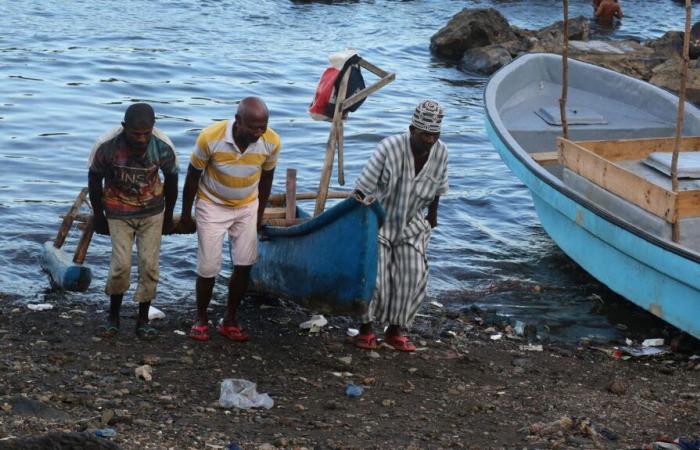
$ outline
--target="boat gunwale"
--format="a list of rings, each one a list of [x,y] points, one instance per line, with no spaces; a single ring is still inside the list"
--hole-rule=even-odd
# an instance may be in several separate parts
[[[271,226],[267,225],[263,227],[262,233],[264,237],[270,238],[277,237],[285,237],[290,238],[304,236],[312,233],[322,228],[344,216],[350,211],[358,207],[370,208],[377,217],[379,229],[382,225],[385,217],[385,213],[379,202],[375,201],[369,205],[364,205],[353,197],[348,197],[332,207],[327,209],[316,217],[312,217],[307,221],[289,227]]]
[[[567,186],[558,178],[535,161],[518,143],[513,137],[506,139],[503,134],[501,127],[497,126],[492,117],[489,98],[490,92],[496,89],[494,83],[506,73],[513,70],[512,64],[518,62],[522,64],[524,60],[543,55],[561,57],[555,54],[547,53],[531,53],[520,56],[501,68],[490,77],[483,92],[483,101],[487,119],[492,129],[507,149],[532,173],[539,179],[559,192],[607,221],[628,231],[650,243],[679,256],[690,260],[696,263],[700,263],[700,254],[694,252],[671,242],[662,239],[612,214]],[[579,63],[593,66],[598,69],[625,76],[606,68],[573,58],[568,58]],[[700,114],[695,106],[686,102],[686,114],[693,112]],[[677,100],[673,94],[661,88],[651,85],[665,95],[671,95]],[[497,109],[494,104],[492,109]],[[500,113],[496,116],[500,119]],[[513,142],[518,147],[514,147]]]

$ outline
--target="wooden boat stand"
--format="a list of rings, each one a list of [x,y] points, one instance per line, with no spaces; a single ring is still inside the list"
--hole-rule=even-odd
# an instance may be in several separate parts
[[[77,245],[73,258],[73,262],[78,265],[83,264],[86,257],[87,251],[93,235],[94,231],[93,219],[92,214],[78,214],[83,203],[89,204],[87,200],[88,188],[83,188],[72,205],[67,213],[62,218],[63,220],[59,229],[56,237],[53,242],[53,246],[57,249],[61,249],[74,221],[82,223],[77,227],[83,231]]]
[[[387,72],[361,58],[357,64],[381,78],[377,82],[347,98],[347,88],[350,70],[346,71],[342,79],[338,90],[330,134],[327,143],[325,157],[317,195],[314,216],[318,215],[324,211],[327,198],[336,146],[338,150],[338,182],[342,187],[345,183],[343,165],[343,118],[349,108],[389,83],[395,79],[395,74]]]

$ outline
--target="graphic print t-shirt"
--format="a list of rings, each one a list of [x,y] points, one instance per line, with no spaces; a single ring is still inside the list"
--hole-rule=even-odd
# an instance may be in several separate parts
[[[174,148],[167,137],[155,129],[145,152],[135,155],[129,148],[122,131],[119,127],[112,132],[117,134],[98,144],[91,158],[90,171],[104,176],[104,188],[103,203],[106,216],[113,219],[123,219],[147,217],[162,212],[164,208],[163,184],[159,175],[159,169],[165,174],[176,174],[178,170]]]

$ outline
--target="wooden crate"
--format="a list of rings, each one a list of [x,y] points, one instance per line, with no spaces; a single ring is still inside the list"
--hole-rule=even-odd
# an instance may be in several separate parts
[[[644,159],[654,152],[673,152],[674,138],[632,139],[600,141],[572,141],[560,137],[557,141],[559,163],[581,176],[651,213],[664,219],[669,223],[674,223],[683,218],[700,216],[700,190],[684,190],[676,193],[669,189],[652,182],[617,163],[621,161],[638,160]],[[700,151],[700,136],[681,138],[680,152]]]

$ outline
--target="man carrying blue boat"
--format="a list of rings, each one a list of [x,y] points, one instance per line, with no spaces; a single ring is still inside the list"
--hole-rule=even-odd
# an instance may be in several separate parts
[[[221,269],[223,240],[228,233],[234,269],[229,281],[227,310],[216,331],[232,341],[247,341],[250,337],[237,321],[236,311],[248,287],[251,269],[257,258],[257,231],[261,225],[265,208],[271,189],[274,172],[281,144],[278,134],[268,127],[269,111],[262,99],[255,97],[247,97],[240,101],[234,120],[224,120],[211,125],[200,133],[191,157],[183,192],[181,227],[184,232],[195,227],[191,216],[193,201],[197,197],[195,208],[198,243],[196,292],[197,310],[197,321],[192,327],[189,334],[192,339],[203,341],[210,340],[208,308],[212,295],[216,276]]]
[[[96,234],[111,235],[112,251],[108,279],[105,290],[110,297],[110,306],[107,322],[99,327],[102,337],[112,337],[118,333],[120,324],[120,310],[124,293],[129,288],[132,248],[135,240],[138,253],[138,285],[133,299],[139,304],[136,332],[141,338],[155,338],[158,332],[149,325],[148,314],[151,302],[155,296],[159,275],[159,259],[162,235],[173,231],[173,212],[178,192],[178,168],[174,146],[167,136],[154,127],[155,115],[151,106],[145,103],[134,103],[126,109],[122,126],[115,128],[99,139],[93,148],[89,163],[89,193],[94,215],[94,227]],[[160,180],[159,172],[163,172],[164,182]]]
[[[428,268],[426,251],[432,228],[436,227],[439,197],[448,191],[447,158],[447,147],[439,140],[444,110],[436,101],[425,100],[416,107],[408,133],[387,137],[380,142],[370,160],[355,185],[355,194],[363,199],[373,196],[379,200],[385,211],[385,223],[379,231],[379,252],[376,288],[368,311],[362,318],[360,333],[356,338],[355,345],[366,350],[378,348],[377,338],[372,329],[372,321],[389,324],[383,340],[397,350],[410,352],[417,349],[403,332],[410,326],[426,295]]]

